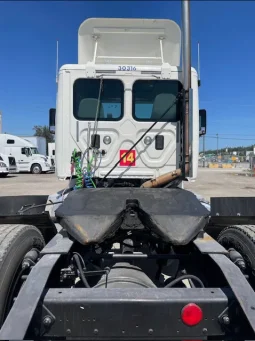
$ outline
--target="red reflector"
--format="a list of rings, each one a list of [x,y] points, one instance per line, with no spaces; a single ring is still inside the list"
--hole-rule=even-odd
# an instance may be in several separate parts
[[[183,322],[184,323],[189,326],[194,326],[201,322],[201,321],[203,317],[203,313],[200,307],[197,305],[193,303],[190,303],[183,307],[181,314],[181,318]]]

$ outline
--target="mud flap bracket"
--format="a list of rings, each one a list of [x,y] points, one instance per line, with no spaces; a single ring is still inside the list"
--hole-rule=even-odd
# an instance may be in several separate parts
[[[53,255],[47,255],[43,256],[37,264],[33,268],[26,281],[20,291],[0,331],[0,340],[24,340],[28,328],[43,292],[48,279],[53,268],[60,256],[60,254],[55,254]],[[15,323],[15,328],[13,324],[13,323]]]
[[[254,291],[239,268],[227,257],[223,254],[212,254],[208,254],[211,258],[218,266],[221,270],[229,285],[241,307],[252,329],[255,334],[255,293]]]

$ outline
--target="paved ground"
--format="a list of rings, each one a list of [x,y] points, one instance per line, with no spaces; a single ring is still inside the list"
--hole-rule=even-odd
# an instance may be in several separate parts
[[[199,168],[199,174],[196,182],[190,183],[185,182],[185,188],[195,192],[208,200],[212,196],[255,196],[255,177],[250,177],[238,175],[243,173],[242,169],[236,170]],[[29,174],[19,174],[15,175],[11,175],[6,178],[0,178],[0,196],[17,195],[51,194],[66,187],[67,185],[67,181],[61,181],[57,180],[56,175],[52,174],[35,175]]]
[[[233,197],[240,196],[244,197],[251,196],[255,196],[255,177],[251,177],[245,176],[243,171],[240,168],[239,170],[235,169],[231,170],[223,169],[216,169],[200,168],[198,177],[196,182],[185,183],[184,186],[185,188],[193,191],[202,196],[208,200],[212,197],[222,196],[226,197],[235,196]]]
[[[0,178],[0,196],[6,196],[11,195],[9,196],[22,195],[37,195],[52,194],[67,186],[67,181],[59,181],[55,174],[50,173],[48,174],[35,175],[31,174],[13,174],[9,175],[5,178]]]

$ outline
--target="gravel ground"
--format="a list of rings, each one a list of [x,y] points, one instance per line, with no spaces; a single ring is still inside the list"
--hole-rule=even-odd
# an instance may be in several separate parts
[[[249,177],[241,175],[244,171],[235,169],[231,170],[225,169],[217,169],[199,168],[199,172],[197,180],[194,182],[185,182],[184,187],[200,195],[208,200],[213,196],[255,196],[255,177]],[[31,195],[37,195],[52,194],[66,187],[69,181],[62,181],[58,180],[55,174],[43,174],[39,175],[25,174],[14,174],[9,176],[6,178],[0,178],[0,196]]]

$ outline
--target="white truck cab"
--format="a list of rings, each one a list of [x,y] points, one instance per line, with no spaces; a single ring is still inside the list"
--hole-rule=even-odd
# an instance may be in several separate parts
[[[9,165],[8,156],[1,153],[0,154],[0,177],[7,177],[7,176],[9,173]]]
[[[39,154],[37,148],[31,143],[26,140],[14,135],[6,134],[0,134],[0,152],[15,157],[16,162],[19,172],[30,172],[34,174],[39,174],[43,172],[48,172],[55,169],[50,164],[46,156]]]
[[[6,155],[2,153],[0,153],[0,177],[8,177],[6,176],[10,173],[17,173],[18,171],[16,164],[16,161],[14,157],[9,155]]]
[[[110,179],[150,179],[175,170],[182,163],[183,109],[183,101],[178,99],[183,90],[184,76],[180,66],[181,44],[181,31],[178,25],[170,20],[146,19],[102,19],[92,18],[84,21],[79,28],[78,37],[78,64],[63,65],[59,71],[58,80],[57,105],[54,119],[54,109],[50,109],[50,126],[55,126],[56,142],[56,173],[59,178],[70,177],[72,172],[70,165],[71,156],[74,149],[81,152],[82,160],[95,164],[92,177],[103,178],[111,171]],[[190,148],[190,178],[195,179],[197,175],[199,146],[199,117],[198,76],[196,70],[191,68],[191,99],[190,113],[191,121],[189,135],[191,139]],[[130,151],[131,147],[149,130],[139,143]]]

